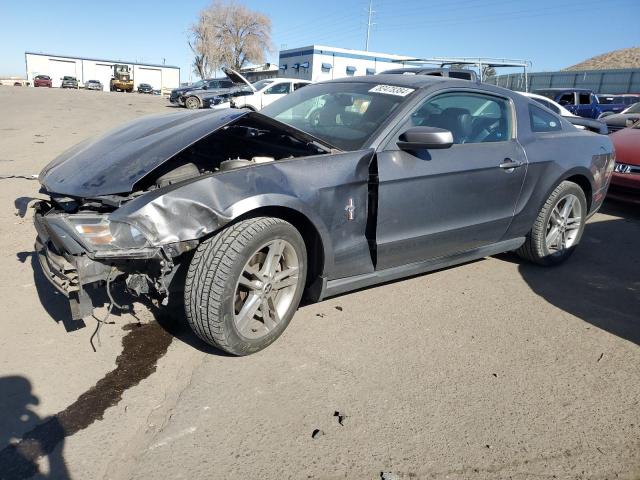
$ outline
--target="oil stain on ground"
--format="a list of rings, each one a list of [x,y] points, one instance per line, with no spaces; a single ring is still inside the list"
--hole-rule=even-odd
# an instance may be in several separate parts
[[[157,361],[165,354],[174,337],[157,323],[153,322],[148,324],[132,324],[125,326],[128,332],[123,338],[123,352],[116,358],[116,368],[108,373],[90,389],[78,397],[75,402],[26,433],[18,442],[8,446],[0,451],[0,480],[10,480],[28,478],[38,473],[37,459],[52,452],[64,439],[86,428],[97,420],[101,420],[106,409],[117,404],[126,390],[136,385],[149,376],[156,370]]]

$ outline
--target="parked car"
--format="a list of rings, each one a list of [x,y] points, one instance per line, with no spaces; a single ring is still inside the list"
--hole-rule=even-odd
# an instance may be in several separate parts
[[[51,88],[52,86],[52,79],[47,75],[36,75],[34,78],[34,87],[47,87]]]
[[[85,89],[90,90],[104,91],[104,87],[103,85],[100,81],[96,80],[88,80],[85,84]]]
[[[91,315],[93,306],[86,290],[92,285],[109,291],[116,280],[136,295],[154,296],[163,304],[184,304],[186,317],[198,337],[232,354],[243,355],[261,350],[278,338],[291,320],[304,293],[310,302],[376,284],[514,250],[535,264],[554,265],[565,261],[579,245],[586,220],[598,210],[606,194],[615,162],[610,137],[579,131],[568,121],[515,92],[498,87],[433,76],[375,75],[335,80],[306,86],[257,112],[229,109],[144,117],[62,154],[40,172],[41,194],[48,198],[35,204],[36,249],[46,278],[69,297],[74,318]]]
[[[602,121],[608,126],[609,132],[612,133],[630,126],[640,121],[640,103],[636,103],[617,114],[613,114],[600,119]]]
[[[603,107],[599,104],[597,96],[591,90],[574,88],[550,88],[548,89],[542,89],[534,90],[534,93],[544,96],[556,102],[574,114],[583,117],[596,119],[603,111]]]
[[[258,111],[277,100],[295,91],[312,83],[306,80],[287,78],[270,78],[251,83],[243,76],[239,73],[231,69],[223,68],[224,73],[236,84],[244,86],[229,93],[229,99],[230,103],[233,108],[246,108],[254,111]]]
[[[65,76],[61,79],[62,81],[60,88],[71,88],[78,89],[79,85],[78,81],[75,77],[69,76]]]
[[[640,95],[630,94],[625,94],[621,95],[598,95],[599,102],[603,111],[598,118],[601,119],[613,114],[619,113],[636,103],[640,102]]]
[[[203,90],[215,90],[233,88],[234,86],[233,82],[228,79],[203,79],[189,86],[177,88],[171,91],[169,99],[171,103],[184,105],[184,100],[180,103],[183,96],[190,91]]]
[[[138,93],[153,94],[154,94],[154,90],[152,86],[150,84],[144,83],[140,83],[137,88]]]
[[[231,79],[218,80],[211,81],[199,89],[191,90],[181,95],[180,95],[178,103],[183,106],[189,109],[193,109],[206,108],[206,104],[211,103],[204,100],[207,97],[230,94],[236,91],[240,90],[240,86],[235,84]]]
[[[640,204],[640,122],[636,122],[633,126],[617,131],[609,136],[612,141],[615,148],[616,156],[616,162],[609,192],[607,197],[618,200]]]

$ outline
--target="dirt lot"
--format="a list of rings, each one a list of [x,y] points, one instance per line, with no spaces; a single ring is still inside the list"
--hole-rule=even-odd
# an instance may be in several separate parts
[[[518,478],[639,479],[640,467],[640,213],[632,207],[609,203],[588,225],[580,249],[566,265],[552,269],[537,268],[505,255],[370,289],[301,308],[283,337],[267,350],[246,358],[227,357],[198,341],[179,319],[138,305],[135,312],[112,317],[116,324],[103,326],[95,354],[89,343],[96,321],[72,322],[64,298],[54,292],[35,265],[29,198],[38,197],[38,182],[19,178],[0,179],[0,298],[2,334],[0,338],[0,479],[26,478],[40,471],[40,478],[108,479],[207,478],[241,479],[264,478],[366,479],[445,478]],[[135,117],[172,111],[165,99],[143,95],[8,87],[0,87],[0,176],[34,174],[65,148]]]

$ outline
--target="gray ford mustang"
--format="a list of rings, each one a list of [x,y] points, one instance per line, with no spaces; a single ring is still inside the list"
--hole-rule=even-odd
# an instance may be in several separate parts
[[[131,293],[154,297],[162,303],[184,304],[185,315],[198,337],[232,354],[243,355],[261,350],[278,338],[291,320],[303,295],[313,302],[356,289],[465,262],[506,251],[515,251],[530,261],[547,266],[563,262],[579,244],[587,218],[598,210],[606,193],[614,164],[614,150],[607,136],[576,129],[568,120],[512,91],[470,81],[426,76],[379,75],[338,80],[306,86],[257,113],[241,110],[181,112],[139,119],[98,139],[79,144],[50,163],[40,174],[41,192],[49,197],[35,205],[36,247],[42,267],[53,284],[69,297],[75,319],[92,314],[92,286],[110,291],[113,282],[123,282]]]

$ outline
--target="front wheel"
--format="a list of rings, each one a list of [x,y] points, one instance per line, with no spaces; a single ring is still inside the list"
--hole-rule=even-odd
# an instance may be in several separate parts
[[[285,330],[297,309],[305,286],[307,267],[307,255],[304,241],[297,229],[284,220],[268,217],[259,217],[242,221],[222,231],[199,246],[190,264],[185,285],[185,312],[190,325],[196,334],[206,342],[235,355],[246,355],[264,349],[278,338]]]
[[[538,264],[547,266],[559,264],[567,259],[573,252],[579,243],[584,230],[587,212],[587,204],[585,195],[581,187],[572,182],[563,181],[553,191],[541,209],[532,229],[527,236],[525,243],[516,251],[521,257]]]
[[[191,96],[193,97],[188,97],[185,102],[185,105],[187,109],[199,109],[200,107],[200,103],[199,98]]]

